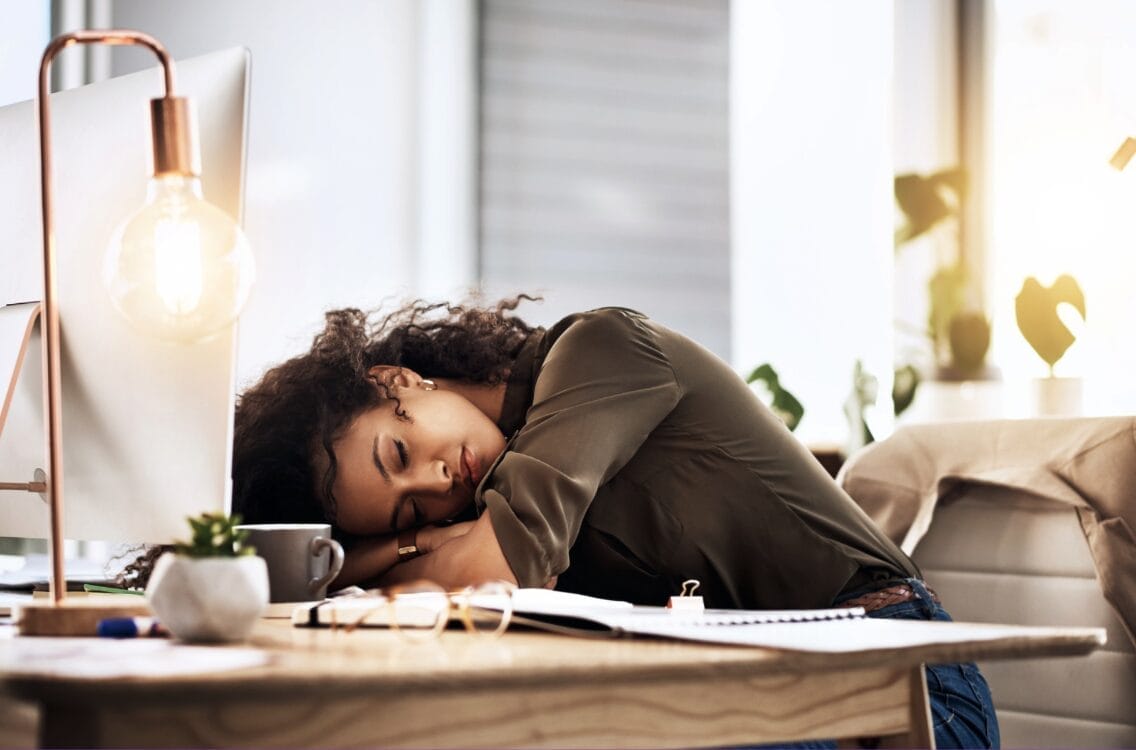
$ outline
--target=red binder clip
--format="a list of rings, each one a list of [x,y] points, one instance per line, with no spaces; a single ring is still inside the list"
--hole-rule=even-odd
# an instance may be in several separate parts
[[[668,598],[667,608],[673,611],[684,612],[700,612],[704,610],[703,598],[700,596],[694,596],[694,592],[699,588],[700,582],[695,579],[689,579],[683,582],[681,593],[677,596],[673,596]]]

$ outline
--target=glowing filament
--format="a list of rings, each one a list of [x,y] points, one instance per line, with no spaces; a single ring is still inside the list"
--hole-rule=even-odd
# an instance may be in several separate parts
[[[203,290],[203,267],[200,228],[196,222],[189,222],[176,219],[162,219],[157,222],[155,228],[155,281],[158,293],[167,311],[175,315],[186,315],[196,310],[200,303]]]

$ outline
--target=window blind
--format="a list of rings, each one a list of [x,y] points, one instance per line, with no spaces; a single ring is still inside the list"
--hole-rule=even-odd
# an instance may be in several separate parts
[[[543,295],[546,302],[527,317],[546,324],[571,311],[612,304],[634,307],[683,332],[728,360],[730,335],[728,116],[728,0],[481,0],[480,11],[479,273],[483,290],[493,297],[525,291]]]

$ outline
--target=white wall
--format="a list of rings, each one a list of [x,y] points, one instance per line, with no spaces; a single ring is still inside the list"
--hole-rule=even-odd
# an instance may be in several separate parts
[[[469,289],[477,278],[477,89],[478,85],[476,0],[419,0],[418,66],[417,259],[416,293],[431,299],[450,299]]]
[[[4,4],[2,13],[3,31],[0,35],[0,106],[31,99],[36,95],[39,62],[49,37],[49,3],[45,0],[23,0]]]
[[[914,173],[927,174],[960,164],[957,95],[958,77],[956,73],[957,22],[954,4],[935,0],[905,0],[895,4],[894,145],[895,174]],[[933,373],[935,365],[931,342],[925,331],[929,312],[928,282],[941,261],[936,254],[951,250],[951,237],[943,236],[938,244],[935,237],[926,236],[904,244],[896,254],[894,290],[897,363],[914,363],[922,366],[927,374]]]
[[[783,384],[798,396],[807,410],[797,434],[807,442],[843,442],[849,432],[841,407],[851,390],[854,361],[858,358],[881,382],[880,431],[889,423],[892,362],[892,98],[893,2],[850,3],[839,0],[751,0],[732,4],[731,114],[734,359],[740,371],[768,360],[779,371]]]

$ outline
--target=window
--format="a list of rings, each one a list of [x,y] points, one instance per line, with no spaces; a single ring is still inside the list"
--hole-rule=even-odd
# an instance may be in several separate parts
[[[728,359],[730,341],[728,75],[729,4],[727,0],[485,0],[481,5],[480,223],[479,240],[481,286],[490,298],[523,291],[544,295],[545,303],[533,317],[546,324],[571,311],[612,304],[634,307],[683,332]]]
[[[1086,378],[1083,399],[1086,413],[1131,413],[1134,405],[1130,380],[1136,357],[1132,334],[1136,321],[1131,289],[1136,273],[1136,168],[1118,172],[1107,163],[1126,136],[1136,135],[1136,7],[1125,0],[1070,4],[1056,0],[999,0],[990,4],[986,19],[989,39],[987,142],[989,177],[988,293],[994,317],[994,355],[1008,377],[1044,377],[1047,367],[1026,343],[1015,322],[1014,299],[1028,275],[1048,286],[1059,274],[1070,273],[1084,290],[1087,314],[1083,324],[1077,314],[1062,318],[1079,337],[1056,366],[1056,374]]]

